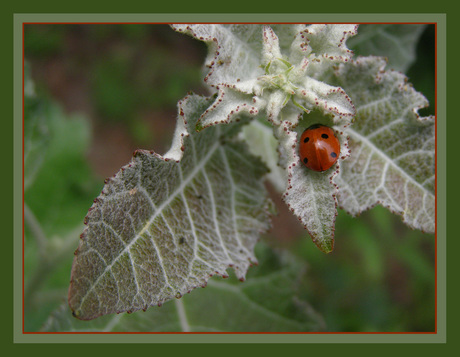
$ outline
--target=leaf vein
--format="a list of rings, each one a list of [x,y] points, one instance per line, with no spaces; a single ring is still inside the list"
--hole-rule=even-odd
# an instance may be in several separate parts
[[[356,138],[358,142],[361,141],[365,145],[378,154],[386,163],[386,165],[391,165],[394,170],[401,174],[404,179],[408,180],[412,183],[422,192],[427,192],[427,189],[426,189],[412,177],[407,173],[400,167],[394,164],[393,160],[384,152],[378,148],[368,139],[352,129],[347,132]]]

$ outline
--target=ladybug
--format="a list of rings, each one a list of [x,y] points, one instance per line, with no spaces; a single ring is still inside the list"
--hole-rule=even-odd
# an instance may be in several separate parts
[[[299,149],[300,158],[303,164],[308,168],[314,171],[321,172],[327,170],[335,164],[340,153],[340,144],[338,139],[335,135],[333,129],[327,126],[319,124],[314,124],[307,128],[301,135]]]

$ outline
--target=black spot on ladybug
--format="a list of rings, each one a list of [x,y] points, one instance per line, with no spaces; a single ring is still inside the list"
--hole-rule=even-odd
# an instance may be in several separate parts
[[[331,152],[330,156],[331,154],[331,157],[336,158],[337,156],[338,155],[334,152]]]
[[[304,139],[304,143],[307,143],[309,141],[309,137],[307,137]]]
[[[307,164],[308,163],[308,159],[306,158],[303,159],[304,164]]]
[[[326,134],[322,134],[321,137],[325,139],[328,139],[329,136]]]

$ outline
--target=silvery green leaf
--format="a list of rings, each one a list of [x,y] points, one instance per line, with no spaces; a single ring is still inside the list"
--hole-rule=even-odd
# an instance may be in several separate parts
[[[349,137],[350,157],[342,163],[340,175],[335,179],[340,188],[339,199],[340,206],[348,212],[355,215],[378,204],[385,206],[393,212],[402,215],[404,222],[413,228],[432,233],[435,229],[435,120],[434,116],[420,117],[417,110],[429,105],[424,96],[412,87],[403,74],[392,70],[384,71],[386,61],[377,57],[365,57],[341,66],[337,73],[337,81],[350,95],[357,110],[357,115],[354,124],[346,129],[346,133]]]
[[[269,228],[269,203],[261,178],[267,170],[260,160],[250,155],[242,142],[236,141],[235,134],[240,131],[240,124],[213,127],[198,134],[194,129],[199,116],[211,103],[209,99],[192,95],[179,102],[179,115],[175,138],[171,149],[164,157],[152,152],[141,150],[136,151],[131,162],[120,170],[113,178],[109,179],[85,218],[86,227],[74,258],[69,291],[69,303],[74,315],[80,319],[89,320],[105,314],[143,310],[189,292],[194,288],[205,286],[212,275],[228,276],[226,269],[232,267],[238,279],[243,280],[249,265],[257,261],[253,251],[260,234]]]
[[[287,122],[280,126],[275,127],[275,136],[279,141],[280,166],[284,168],[287,176],[287,181],[283,198],[289,208],[299,219],[319,249],[326,253],[332,252],[334,245],[334,237],[338,188],[334,181],[338,173],[342,160],[346,159],[349,154],[347,138],[343,133],[345,125],[339,117],[331,116],[325,116],[320,112],[316,111],[306,115],[299,121],[299,125],[293,128]],[[299,139],[303,131],[311,125],[319,122],[327,125],[335,130],[341,145],[341,150],[338,161],[329,169],[323,172],[317,172],[309,169],[302,164],[298,155],[299,145]]]

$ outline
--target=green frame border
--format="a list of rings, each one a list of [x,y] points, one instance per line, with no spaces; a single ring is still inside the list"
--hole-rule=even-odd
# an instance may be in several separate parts
[[[13,66],[13,102],[14,106],[13,139],[13,175],[14,183],[13,194],[14,272],[14,281],[13,338],[15,343],[79,343],[83,342],[94,343],[446,343],[446,220],[447,210],[446,205],[447,181],[446,138],[447,134],[446,89],[446,14],[366,14],[361,14],[14,14],[13,23]],[[23,200],[22,183],[22,74],[22,56],[23,24],[28,22],[143,22],[147,23],[166,22],[287,22],[420,22],[437,23],[437,204],[437,333],[407,333],[387,334],[383,333],[371,334],[358,333],[340,334],[327,333],[321,334],[173,334],[92,334],[22,333],[22,204]]]

